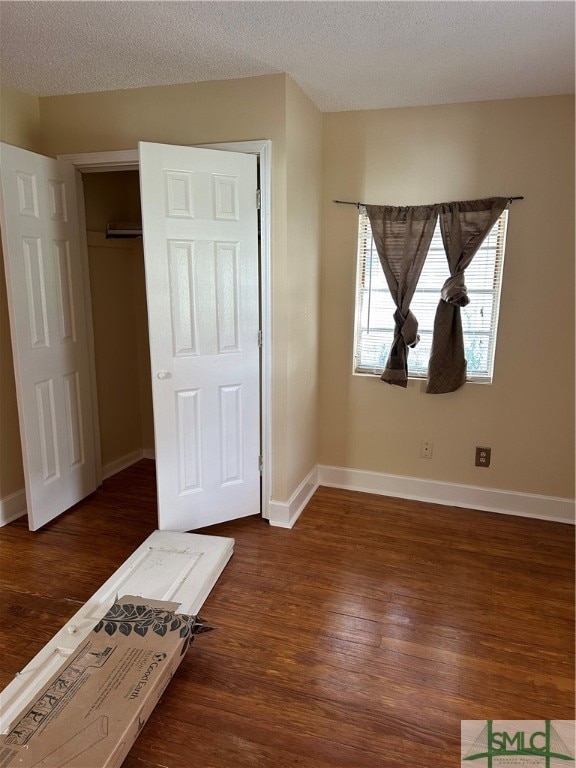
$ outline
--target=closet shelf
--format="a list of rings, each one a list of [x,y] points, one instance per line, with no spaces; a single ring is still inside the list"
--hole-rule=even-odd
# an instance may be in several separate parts
[[[141,222],[112,222],[106,225],[106,231],[105,235],[107,239],[116,238],[135,238],[142,237],[142,226]]]

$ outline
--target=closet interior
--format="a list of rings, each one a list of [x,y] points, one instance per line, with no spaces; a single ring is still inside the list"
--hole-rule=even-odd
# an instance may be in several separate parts
[[[139,173],[135,170],[82,174],[83,180],[93,326],[102,467],[105,476],[134,458],[136,453],[152,457],[154,444],[153,416],[143,246],[142,236],[107,236],[107,231],[118,232],[126,229],[125,223],[141,222]]]

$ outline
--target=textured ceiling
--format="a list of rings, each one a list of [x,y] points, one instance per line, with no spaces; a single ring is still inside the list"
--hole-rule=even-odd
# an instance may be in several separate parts
[[[126,88],[163,84],[235,78],[287,72],[324,112],[570,93],[574,91],[574,3],[545,0],[378,2],[198,2],[144,1],[88,2],[58,1],[27,2],[4,0],[0,3],[0,77],[4,83],[39,96]]]

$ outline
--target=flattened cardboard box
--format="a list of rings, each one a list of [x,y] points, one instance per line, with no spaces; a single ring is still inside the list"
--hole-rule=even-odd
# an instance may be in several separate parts
[[[208,629],[198,617],[177,614],[178,603],[149,600],[143,597],[125,596],[116,601],[104,618],[92,631],[86,640],[62,665],[38,698],[23,711],[0,742],[0,768],[119,768],[178,666],[194,635]]]

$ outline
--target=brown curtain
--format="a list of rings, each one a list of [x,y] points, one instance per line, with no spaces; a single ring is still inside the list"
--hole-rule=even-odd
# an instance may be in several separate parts
[[[431,354],[428,369],[427,393],[435,394],[452,392],[460,388],[466,381],[466,365],[460,308],[470,303],[463,274],[508,203],[508,198],[491,198],[482,200],[446,203],[440,206],[440,225],[443,242],[449,266],[450,276],[444,284],[435,318]]]
[[[392,346],[381,379],[390,384],[406,387],[408,375],[407,368],[408,348],[416,346],[419,340],[417,319],[409,309],[433,235],[439,211],[440,205],[406,207],[376,206],[369,205],[366,209],[379,258],[393,299],[397,308],[394,314],[395,327]]]

